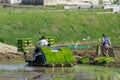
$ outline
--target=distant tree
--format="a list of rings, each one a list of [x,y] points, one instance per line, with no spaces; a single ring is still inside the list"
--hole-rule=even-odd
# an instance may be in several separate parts
[[[113,0],[113,4],[119,4],[119,0]]]
[[[99,0],[99,4],[103,4],[103,0]]]

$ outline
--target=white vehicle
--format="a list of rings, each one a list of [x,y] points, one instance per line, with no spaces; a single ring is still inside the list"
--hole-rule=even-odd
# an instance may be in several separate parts
[[[89,1],[80,1],[79,3],[79,7],[82,8],[90,8],[94,5]]]
[[[104,10],[112,9],[112,12],[117,13],[115,12],[120,12],[120,5],[104,5]]]
[[[89,1],[80,1],[79,4],[82,5],[90,5],[93,4]]]

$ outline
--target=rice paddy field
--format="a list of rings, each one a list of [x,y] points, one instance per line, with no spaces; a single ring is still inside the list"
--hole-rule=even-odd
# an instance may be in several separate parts
[[[51,67],[53,68],[47,67],[32,67],[26,66],[23,64],[13,64],[15,65],[0,65],[0,69],[3,69],[1,70],[0,71],[0,80],[118,80],[120,79],[120,75],[118,74],[120,74],[119,70],[120,72],[119,68],[117,68],[111,67],[111,68],[100,66],[95,66],[81,65],[77,65],[73,67]],[[4,68],[2,67],[4,66]]]
[[[100,9],[96,9],[93,11],[89,11],[89,9],[79,10],[80,9],[74,10],[63,10],[63,6],[38,6],[26,5],[28,6],[22,5],[23,6],[15,5],[5,8],[4,9],[1,5],[0,8],[0,41],[11,45],[17,46],[17,40],[23,38],[32,38],[33,40],[33,44],[35,44],[41,36],[50,36],[54,37],[56,46],[57,45],[84,45],[95,46],[99,44],[100,44],[101,36],[104,32],[105,33],[110,37],[112,44],[112,46],[119,46],[120,44],[120,14],[118,13],[104,13],[104,10]],[[73,66],[73,67],[56,68],[56,67],[52,68],[36,67],[31,67],[26,65],[26,63],[20,64],[15,64],[9,63],[11,64],[0,64],[0,80],[120,80],[120,71],[119,67],[98,66],[88,65],[81,65],[83,64]],[[119,59],[119,50],[117,50],[117,62]],[[59,55],[54,55],[57,56]],[[59,63],[59,58],[58,61]],[[51,61],[53,60],[48,60]]]

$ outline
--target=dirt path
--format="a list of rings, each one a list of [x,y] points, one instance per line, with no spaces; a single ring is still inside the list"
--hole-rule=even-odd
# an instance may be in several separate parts
[[[23,59],[23,54],[17,51],[17,47],[16,47],[2,43],[0,41],[0,58],[1,62],[0,63],[5,62],[3,61],[8,61],[12,59],[17,59],[15,60],[22,59]]]

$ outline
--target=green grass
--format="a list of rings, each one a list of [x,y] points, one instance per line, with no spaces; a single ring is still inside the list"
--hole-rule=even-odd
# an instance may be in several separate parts
[[[37,7],[39,6],[33,7],[27,7],[26,9],[22,10],[24,6],[20,9],[8,8],[0,8],[0,39],[3,39],[5,43],[13,45],[15,45],[17,44],[17,40],[21,38],[32,38],[35,44],[42,35],[49,36],[53,36],[55,40],[56,43],[59,43],[65,45],[63,44],[68,43],[70,44],[74,42],[74,43],[78,41],[82,41],[83,38],[86,38],[90,36],[90,38],[89,43],[93,41],[97,41],[93,43],[95,45],[100,43],[96,40],[102,39],[101,38],[102,33],[106,33],[111,39],[112,45],[120,45],[120,37],[119,39],[120,31],[120,14],[97,14],[97,11],[93,12],[89,12],[89,10],[83,11],[78,10],[74,11],[68,11],[54,12],[50,12],[46,10],[44,11],[46,12],[41,12],[42,8]],[[34,11],[34,8],[38,8],[36,9]],[[50,7],[45,7],[48,8]]]

